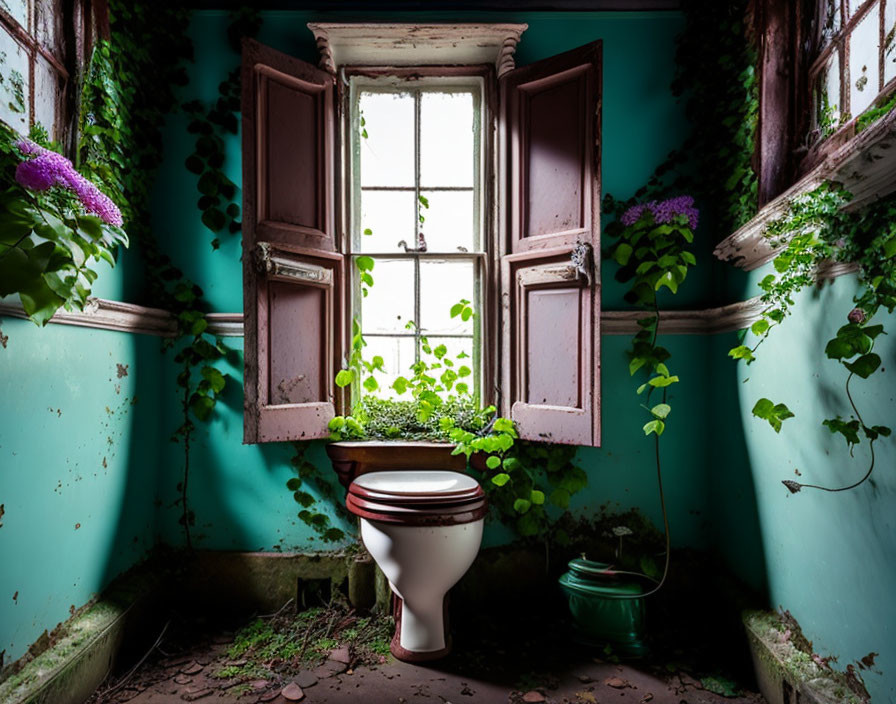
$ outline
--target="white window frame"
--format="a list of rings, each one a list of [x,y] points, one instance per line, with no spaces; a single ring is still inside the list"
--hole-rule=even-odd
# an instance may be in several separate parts
[[[493,116],[489,114],[486,97],[490,88],[486,77],[473,66],[466,75],[457,75],[457,70],[445,71],[455,75],[440,75],[439,70],[410,67],[373,76],[363,69],[343,71],[343,85],[347,85],[341,128],[343,151],[344,176],[341,181],[342,203],[346,204],[343,216],[343,249],[348,263],[346,299],[349,303],[348,322],[359,320],[364,337],[411,338],[415,340],[415,363],[421,359],[421,338],[471,339],[473,378],[471,391],[477,402],[490,396],[484,382],[491,376],[487,373],[488,320],[492,317],[486,306],[488,281],[492,216],[489,211],[489,164],[491,124]],[[412,190],[415,196],[415,226],[413,242],[408,243],[409,249],[415,249],[421,226],[419,219],[421,212],[420,193],[428,191],[472,191],[474,214],[473,252],[362,251],[360,163],[361,135],[359,101],[361,92],[412,93],[415,99],[414,170],[414,187],[373,187],[369,190],[397,191]],[[420,182],[420,96],[423,92],[452,91],[473,92],[475,124],[474,153],[477,158],[472,187],[429,186]],[[415,330],[398,333],[365,333],[361,312],[362,300],[359,270],[355,263],[360,256],[371,256],[375,261],[411,259],[414,263],[414,321],[418,326]],[[474,272],[474,297],[472,304],[476,312],[472,335],[429,332],[420,328],[420,267],[426,261],[463,261],[472,263]],[[352,395],[359,400],[364,394],[357,380]],[[411,370],[388,370],[392,372],[407,376]]]

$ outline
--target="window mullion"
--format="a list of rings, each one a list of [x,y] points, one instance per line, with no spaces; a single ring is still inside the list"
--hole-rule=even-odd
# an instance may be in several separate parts
[[[420,239],[420,185],[421,163],[420,149],[421,133],[421,90],[414,90],[415,105],[414,124],[414,162],[415,222],[414,226],[415,240],[411,246],[416,249],[419,245]],[[421,326],[420,319],[421,306],[420,297],[420,255],[414,255],[414,300],[415,332],[415,363],[420,361],[421,351],[420,330]]]

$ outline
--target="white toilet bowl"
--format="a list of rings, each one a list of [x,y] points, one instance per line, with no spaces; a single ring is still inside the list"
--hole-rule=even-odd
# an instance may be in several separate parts
[[[414,661],[430,660],[442,657],[451,650],[446,625],[446,595],[473,563],[480,547],[487,504],[481,488],[472,477],[457,471],[386,471],[363,474],[350,485],[346,501],[347,508],[360,517],[362,541],[388,580],[396,597],[396,632],[391,645],[392,653],[400,659]]]

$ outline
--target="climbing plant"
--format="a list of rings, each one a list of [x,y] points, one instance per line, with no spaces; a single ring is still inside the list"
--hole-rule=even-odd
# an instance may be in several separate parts
[[[213,249],[220,248],[220,233],[225,232],[236,236],[241,230],[241,208],[236,199],[238,191],[237,186],[225,173],[226,153],[225,136],[238,134],[239,125],[237,115],[240,110],[240,68],[238,64],[218,86],[219,95],[210,108],[198,100],[192,100],[182,105],[189,118],[188,131],[195,136],[194,150],[185,161],[186,169],[197,176],[198,207],[201,212],[201,223],[214,234],[211,244]],[[257,9],[244,7],[231,12],[228,30],[228,40],[231,47],[238,55],[241,51],[241,42],[244,37],[255,37],[261,25],[261,18]]]
[[[852,484],[834,488],[784,480],[785,487],[795,493],[806,487],[830,491],[843,491],[860,485],[870,477],[875,465],[875,442],[890,435],[891,428],[865,420],[855,402],[850,386],[855,378],[868,379],[881,368],[881,358],[874,350],[875,340],[885,333],[884,325],[872,321],[882,310],[892,313],[896,307],[896,196],[891,196],[857,210],[843,210],[852,198],[848,192],[830,184],[823,185],[790,201],[785,215],[768,226],[765,233],[771,247],[778,251],[772,263],[775,270],[760,281],[764,306],[751,328],[754,338],[752,345],[740,344],[728,352],[731,357],[752,364],[757,358],[757,351],[773,331],[790,315],[796,293],[815,283],[819,266],[828,260],[853,265],[858,271],[859,291],[854,298],[854,308],[845,315],[845,322],[825,347],[826,356],[841,365],[847,372],[844,391],[852,412],[849,418],[834,417],[822,421],[830,432],[842,436],[852,454],[855,447],[868,441],[870,461],[866,474]],[[753,408],[753,415],[768,422],[779,433],[784,421],[795,416],[786,404],[760,398]]]
[[[649,314],[637,321],[639,328],[628,351],[630,376],[645,375],[645,380],[637,388],[637,395],[644,398],[643,408],[646,412],[646,420],[642,429],[646,436],[653,436],[655,462],[666,537],[666,565],[664,576],[668,571],[670,551],[669,528],[662,485],[661,439],[667,427],[672,410],[669,394],[670,387],[680,382],[679,376],[671,372],[669,365],[670,351],[658,343],[660,324],[658,292],[664,288],[675,295],[697,260],[688,248],[693,242],[699,216],[691,196],[680,196],[663,201],[651,201],[628,207],[605,231],[606,236],[615,241],[605,250],[605,256],[620,265],[615,275],[618,281],[629,283],[626,300],[648,310]]]

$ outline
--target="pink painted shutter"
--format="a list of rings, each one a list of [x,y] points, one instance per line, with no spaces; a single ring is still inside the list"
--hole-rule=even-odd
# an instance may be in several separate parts
[[[334,377],[342,354],[343,256],[338,253],[334,222],[334,77],[308,64],[248,40],[244,43],[242,75],[243,189],[243,252],[245,339],[244,343],[245,373],[244,443],[320,438],[328,435],[327,423],[335,414],[337,397]]]
[[[501,263],[502,309],[502,412],[514,420],[523,439],[596,447],[600,442],[600,295],[599,268],[593,264],[593,253],[599,253],[601,42],[597,42],[510,72],[501,79],[501,158],[505,172],[503,176],[502,229],[504,252]]]

